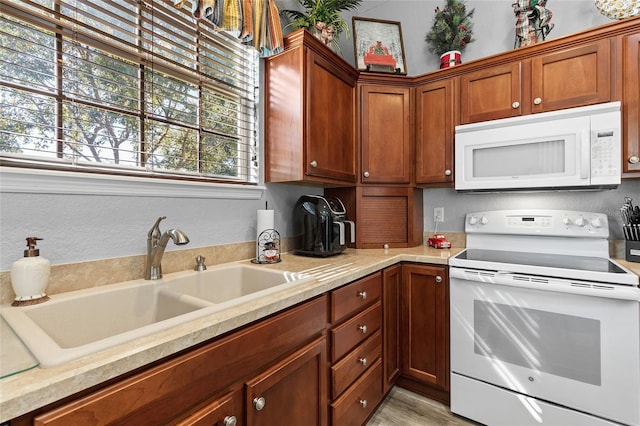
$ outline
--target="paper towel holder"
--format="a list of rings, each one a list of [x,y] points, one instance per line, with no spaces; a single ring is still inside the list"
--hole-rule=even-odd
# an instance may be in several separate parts
[[[274,229],[266,229],[259,234],[256,244],[256,258],[251,260],[252,263],[267,264],[277,263],[281,261],[281,240],[279,232]]]

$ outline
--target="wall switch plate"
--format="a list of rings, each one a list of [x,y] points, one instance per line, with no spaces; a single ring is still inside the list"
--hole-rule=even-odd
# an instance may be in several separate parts
[[[438,207],[440,208],[434,208],[434,222],[444,222],[444,208],[442,207]]]

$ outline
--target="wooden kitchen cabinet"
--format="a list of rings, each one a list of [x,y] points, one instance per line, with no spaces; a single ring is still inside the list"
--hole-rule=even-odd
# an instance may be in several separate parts
[[[449,403],[449,290],[448,271],[445,266],[406,263],[402,265],[401,316],[401,348],[402,354],[401,375],[397,384],[447,404]]]
[[[402,247],[412,247],[422,244],[423,236],[423,189],[406,187],[359,186],[347,188],[325,188],[325,195],[338,197],[345,203],[348,219],[356,222],[356,248],[382,248],[386,246],[393,248]]]
[[[454,133],[455,119],[454,78],[419,84],[415,90],[416,105],[415,112],[416,131],[415,138],[415,179],[417,184],[449,183],[454,181]]]
[[[322,337],[309,344],[246,383],[247,426],[300,425],[327,425],[327,373],[326,338]]]
[[[383,347],[382,351],[383,363],[383,393],[387,394],[395,383],[397,378],[400,373],[400,342],[399,338],[400,334],[400,300],[402,277],[402,268],[400,264],[389,267],[383,270],[382,295],[383,317]]]
[[[331,344],[331,417],[332,425],[361,425],[371,414],[383,398],[382,361],[382,324],[383,318],[381,297],[382,293],[383,277],[382,272],[377,272],[331,292],[331,310],[330,317],[333,325],[330,330]]]
[[[623,151],[622,156],[623,172],[627,173],[634,172],[640,172],[640,34],[627,35],[623,40],[623,99],[622,103],[623,121]]]
[[[547,53],[540,51],[531,57],[462,74],[460,78],[460,120],[463,124],[588,105],[611,101],[611,40],[602,39]]]
[[[294,413],[310,410],[319,415],[318,422],[297,424],[326,424],[326,376],[328,372],[326,362],[320,362],[326,358],[327,296],[322,296],[251,325],[125,378],[96,391],[35,414],[33,424],[39,426],[101,424],[136,425],[145,424],[198,424],[200,418],[218,421],[234,415],[239,425],[245,424],[245,407],[253,401],[248,401],[244,404],[236,399],[245,380],[248,387],[269,395],[270,401],[287,400],[287,409]],[[311,380],[317,385],[312,389],[318,400],[308,406]],[[250,411],[248,419],[262,425]],[[324,400],[323,410],[313,409]],[[307,395],[300,399],[292,398],[296,395]],[[306,380],[300,380],[301,373]],[[296,406],[298,402],[306,406]]]
[[[243,392],[240,390],[235,390],[211,402],[207,402],[203,407],[198,409],[192,414],[173,424],[176,426],[241,426],[245,424],[242,414],[244,409],[243,406]]]
[[[395,86],[379,84],[361,84],[360,88],[361,96],[360,106],[361,150],[361,183],[366,184],[411,184],[413,163],[411,128],[411,120],[412,116],[410,90],[408,86]]]
[[[318,184],[352,184],[356,182],[356,89],[357,71],[336,54],[323,45],[307,31],[300,30],[285,36],[285,52],[265,59],[265,182],[308,182]]]

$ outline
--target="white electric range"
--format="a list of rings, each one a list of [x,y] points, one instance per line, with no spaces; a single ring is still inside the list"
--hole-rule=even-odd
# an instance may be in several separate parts
[[[487,425],[640,425],[640,294],[638,276],[609,258],[607,215],[594,213],[552,210],[501,210],[467,214],[466,218],[467,248],[450,259],[451,343],[451,411]]]

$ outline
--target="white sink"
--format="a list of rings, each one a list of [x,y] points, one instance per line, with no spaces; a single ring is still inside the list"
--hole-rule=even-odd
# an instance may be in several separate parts
[[[38,360],[41,367],[53,367],[123,343],[131,341],[245,302],[311,279],[309,276],[244,264],[230,264],[199,272],[191,271],[168,274],[163,279],[151,281],[137,280],[54,295],[45,303],[22,307],[2,306],[0,314]]]
[[[235,304],[260,297],[272,292],[281,290],[289,286],[296,285],[313,278],[307,275],[269,269],[263,267],[243,264],[231,264],[208,269],[208,270],[193,274],[176,274],[171,278],[163,280],[164,286],[170,291],[202,299],[217,304]]]
[[[21,307],[4,306],[0,313],[5,320],[38,360],[41,366],[48,367],[59,365],[71,360],[159,331],[200,316],[199,310],[212,304],[201,300],[168,292],[150,281],[138,280],[50,296],[52,300],[36,305]]]

